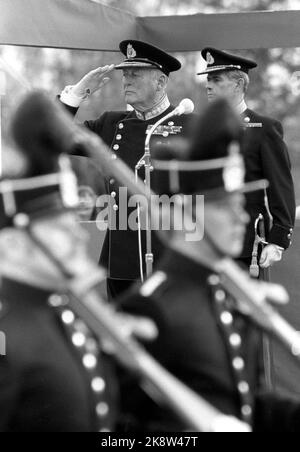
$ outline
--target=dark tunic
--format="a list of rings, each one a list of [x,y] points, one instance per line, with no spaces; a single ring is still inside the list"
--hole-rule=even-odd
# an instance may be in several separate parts
[[[107,359],[99,354],[99,350],[88,351],[87,347],[91,347],[93,339],[86,333],[86,328],[79,319],[72,321],[72,313],[67,306],[53,307],[48,304],[51,293],[5,279],[2,284],[1,294],[0,331],[6,335],[6,355],[0,357],[0,432],[87,432],[113,428],[115,415],[116,387],[111,366]],[[86,344],[75,347],[72,341],[79,331],[85,332]],[[83,358],[90,352],[99,360],[94,368],[88,361],[94,358]],[[83,365],[83,359],[87,359],[86,363],[88,367]],[[62,322],[63,315],[67,323]]]
[[[244,249],[241,255],[242,259],[251,257],[254,240],[254,224],[256,219],[260,213],[264,215],[266,222],[267,241],[286,249],[290,246],[295,219],[295,198],[294,187],[291,172],[291,167],[290,160],[287,148],[283,140],[283,129],[281,123],[273,119],[259,115],[251,110],[247,109],[243,114],[243,120],[245,125],[250,124],[262,125],[262,127],[246,127],[245,132],[244,143],[242,147],[242,152],[245,159],[246,169],[246,181],[248,182],[260,179],[267,179],[270,183],[267,193],[269,208],[271,214],[273,218],[273,226],[268,234],[270,224],[263,191],[251,193],[246,195],[247,204],[246,208],[251,218],[245,239]]]
[[[116,158],[121,158],[132,171],[145,152],[146,130],[175,108],[171,106],[160,115],[150,120],[144,120],[138,119],[135,112],[106,112],[99,119],[85,122],[87,127],[101,137],[106,144],[111,148],[112,152]],[[100,261],[108,270],[108,277],[112,279],[129,280],[140,280],[140,273],[138,239],[137,231],[117,229],[115,230],[108,230],[104,244]],[[167,136],[159,135],[154,135],[151,140],[151,148],[156,145],[161,146],[172,146],[172,141],[178,137],[188,136],[192,126],[195,115],[183,115],[183,116],[171,118],[164,125],[176,128],[176,133]],[[112,177],[106,180],[107,194],[116,193],[115,202],[119,208],[119,183]],[[152,234],[154,259],[156,263],[162,252],[163,247],[155,233]],[[145,261],[144,257],[146,249],[145,231],[142,232],[143,268],[145,274]],[[70,107],[65,107],[75,115],[77,109]],[[119,211],[116,211],[116,224],[119,225]],[[141,171],[139,175],[143,181],[145,172]],[[136,209],[128,208],[128,216]]]

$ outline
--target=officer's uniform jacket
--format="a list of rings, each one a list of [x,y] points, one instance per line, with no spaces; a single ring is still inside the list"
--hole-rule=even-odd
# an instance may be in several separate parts
[[[133,170],[145,151],[146,132],[161,118],[173,110],[172,106],[166,108],[162,105],[151,113],[151,119],[144,118],[135,111],[106,112],[99,119],[85,122],[86,126],[102,138],[112,151],[112,161],[120,158]],[[117,226],[117,230],[108,230],[104,244],[100,261],[108,270],[108,277],[115,279],[124,279],[133,280],[140,279],[138,236],[137,231],[123,230]],[[189,132],[194,115],[185,115],[172,118],[162,125],[151,139],[151,148],[156,145],[161,146],[171,146],[173,138],[186,136]],[[119,186],[115,178],[111,177],[106,181],[107,189],[112,198],[112,212],[116,217],[116,224],[119,225]],[[161,253],[162,246],[156,234],[152,234],[154,260],[157,261]],[[146,250],[145,232],[143,230],[142,237],[144,274],[145,272],[145,261],[144,257]],[[135,208],[128,208],[128,216],[134,212]],[[71,112],[76,113],[76,108],[67,107]],[[139,176],[144,180],[144,171],[140,171]]]
[[[107,358],[99,353],[98,344],[84,323],[76,317],[67,305],[68,299],[64,296],[54,295],[39,289],[5,279],[2,281],[1,295],[0,326],[1,335],[5,334],[6,346],[1,348],[1,352],[7,351],[5,356],[0,355],[0,432],[76,432],[105,431],[114,428],[117,388],[114,379],[114,373]]]
[[[259,115],[248,108],[242,115],[243,123],[245,127],[244,145],[242,147],[242,152],[245,159],[246,169],[246,182],[258,180],[264,178],[268,180],[270,185],[267,191],[268,204],[269,210],[272,216],[272,223],[270,233],[269,230],[270,224],[269,215],[262,191],[251,193],[246,195],[247,204],[246,208],[250,216],[251,220],[248,226],[243,251],[241,257],[246,258],[251,257],[254,240],[254,223],[259,214],[263,214],[266,222],[266,227],[267,241],[286,249],[290,246],[295,219],[295,198],[294,187],[291,172],[291,167],[290,160],[287,148],[283,140],[283,129],[281,123],[273,119]]]
[[[259,354],[261,347],[260,333],[250,321],[235,310],[235,304],[222,288],[218,276],[212,275],[209,270],[173,251],[167,251],[157,270],[144,285],[122,301],[122,308],[130,313],[146,316],[154,320],[158,327],[159,335],[156,340],[145,345],[155,358],[173,374],[225,414],[233,415],[253,425],[256,431],[292,431],[300,428],[300,404],[282,399],[274,394],[266,394],[260,384],[260,376],[261,372]],[[123,405],[123,429],[159,430],[177,431],[184,428],[173,415],[157,405],[141,392],[137,393],[132,381],[124,378]]]

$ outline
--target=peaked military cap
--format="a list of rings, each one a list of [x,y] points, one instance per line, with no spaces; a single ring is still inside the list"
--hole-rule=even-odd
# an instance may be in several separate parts
[[[171,72],[178,71],[181,67],[181,63],[177,59],[160,49],[146,42],[135,40],[125,40],[120,43],[120,49],[126,58],[124,62],[116,66],[116,69],[137,68],[157,68],[167,75]]]
[[[51,215],[55,212],[59,212],[77,208],[79,203],[77,180],[72,170],[70,161],[68,156],[58,151],[58,146],[55,146],[55,152],[50,152],[51,133],[44,135],[43,118],[39,122],[35,121],[43,105],[49,105],[50,100],[42,93],[32,93],[19,106],[12,119],[12,127],[13,135],[27,163],[26,168],[19,179],[10,177],[9,170],[0,181],[0,229],[11,226],[25,226],[26,222],[33,218]],[[26,118],[26,122],[32,121],[37,129],[38,143],[25,133],[24,140],[16,132],[22,125],[22,119]],[[51,145],[58,145],[58,136]]]
[[[176,146],[167,153],[156,152],[152,161],[154,167],[153,178],[153,189],[157,192],[167,194],[213,194],[217,192],[223,194],[237,192],[249,192],[267,188],[268,184],[266,180],[245,183],[245,166],[240,150],[243,134],[241,121],[225,99],[221,99],[210,105],[198,121],[195,134],[186,148]]]
[[[205,71],[198,73],[198,75],[209,74],[209,73],[225,71],[236,70],[240,70],[248,74],[249,70],[253,69],[257,67],[257,63],[249,59],[225,52],[211,47],[206,47],[208,48],[203,49],[201,53],[203,58],[207,61],[207,67]]]

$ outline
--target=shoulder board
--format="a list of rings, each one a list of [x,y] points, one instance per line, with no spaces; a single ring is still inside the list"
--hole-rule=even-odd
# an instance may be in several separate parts
[[[161,271],[157,271],[142,285],[140,289],[140,293],[143,297],[148,298],[152,296],[167,280],[168,278],[166,273]]]

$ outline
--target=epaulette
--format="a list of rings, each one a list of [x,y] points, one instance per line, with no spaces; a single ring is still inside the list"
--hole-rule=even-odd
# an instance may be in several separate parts
[[[160,271],[156,271],[141,287],[140,289],[140,293],[143,297],[148,298],[154,295],[154,293],[161,289],[163,285],[167,282],[168,278],[167,274],[164,272]]]

